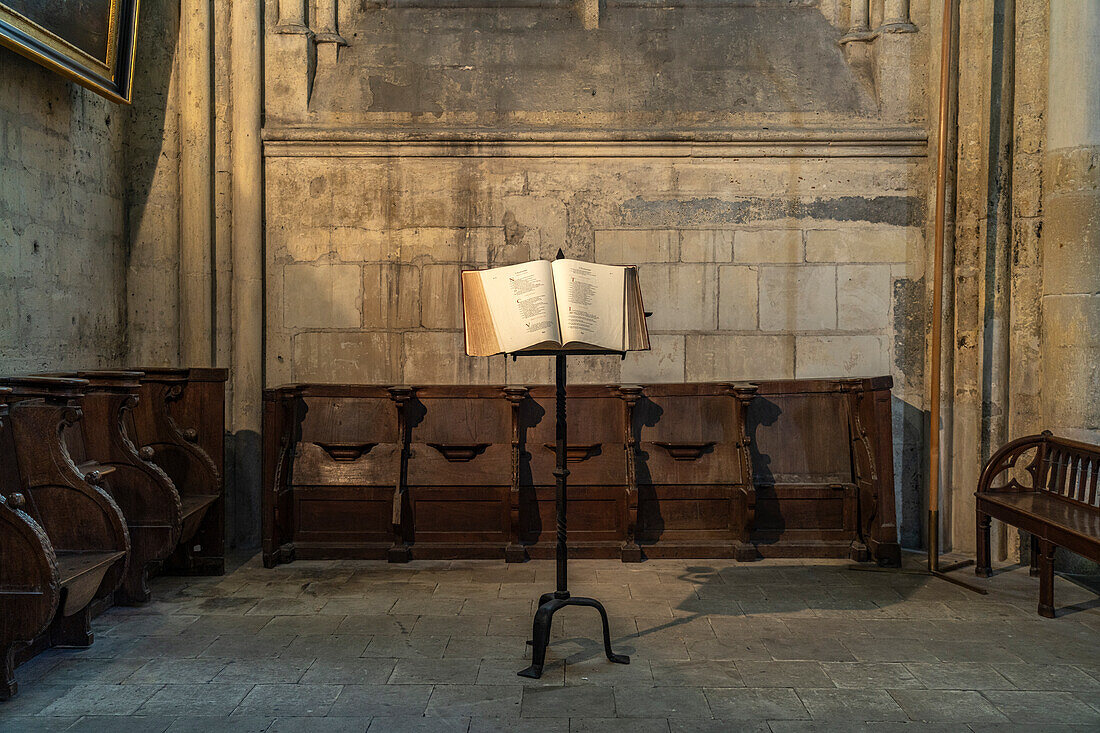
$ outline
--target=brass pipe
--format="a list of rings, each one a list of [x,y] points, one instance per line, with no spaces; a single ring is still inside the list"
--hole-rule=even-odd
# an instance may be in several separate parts
[[[946,196],[949,89],[951,57],[953,42],[953,18],[954,0],[944,0],[941,40],[941,56],[938,127],[933,270],[933,286],[930,383],[929,490],[928,567],[929,572],[937,572],[939,563],[939,522],[940,404],[941,392],[943,260]]]

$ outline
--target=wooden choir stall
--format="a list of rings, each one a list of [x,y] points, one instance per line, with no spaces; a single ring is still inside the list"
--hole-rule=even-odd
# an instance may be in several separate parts
[[[900,556],[895,523],[889,377],[868,379],[788,380],[747,384],[721,383],[569,386],[570,429],[568,442],[570,555],[637,562],[647,558],[845,557],[897,566]],[[398,562],[426,558],[503,558],[510,562],[554,556],[554,452],[553,387],[543,386],[393,386],[297,384],[264,391],[263,557],[268,566],[297,559],[370,558]]]
[[[14,667],[48,646],[87,646],[93,643],[90,618],[113,603],[138,604],[150,600],[148,577],[161,567],[173,572],[221,574],[223,567],[223,502],[221,474],[225,369],[152,369],[144,371],[91,371],[0,379],[0,670],[0,700],[15,694]]]

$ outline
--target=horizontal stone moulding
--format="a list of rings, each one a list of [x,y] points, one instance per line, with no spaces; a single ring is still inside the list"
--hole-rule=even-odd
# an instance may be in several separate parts
[[[547,134],[540,131],[525,135],[489,138],[473,134],[445,133],[409,139],[394,138],[392,130],[388,137],[372,131],[332,131],[296,128],[270,128],[265,131],[264,157],[368,157],[387,158],[410,157],[437,158],[455,157],[644,158],[744,158],[793,157],[826,158],[835,157],[910,158],[927,156],[927,138],[923,130],[888,130],[860,133],[835,133],[823,134],[810,132],[716,136],[710,135],[693,139],[663,139],[649,136],[605,133],[589,136],[584,133]]]

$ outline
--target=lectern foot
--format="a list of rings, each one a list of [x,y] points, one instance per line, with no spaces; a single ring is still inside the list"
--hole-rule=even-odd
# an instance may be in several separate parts
[[[615,654],[612,650],[608,617],[606,611],[600,602],[590,598],[578,597],[559,597],[552,593],[542,595],[533,621],[532,638],[527,642],[532,648],[532,665],[518,673],[519,676],[536,679],[540,678],[544,667],[546,651],[549,643],[553,614],[559,609],[570,605],[591,607],[596,609],[601,616],[605,654],[609,661],[619,664],[630,664],[630,656]]]

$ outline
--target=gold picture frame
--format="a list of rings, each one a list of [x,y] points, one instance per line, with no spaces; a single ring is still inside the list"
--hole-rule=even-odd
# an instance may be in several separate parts
[[[131,95],[139,0],[0,0],[0,43],[42,65],[116,102],[129,104]]]

